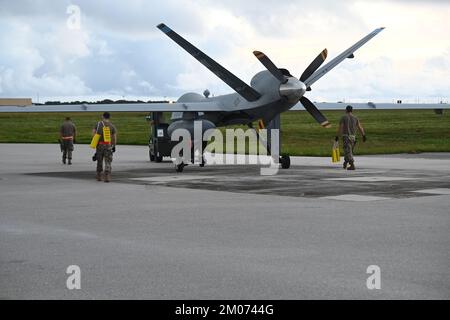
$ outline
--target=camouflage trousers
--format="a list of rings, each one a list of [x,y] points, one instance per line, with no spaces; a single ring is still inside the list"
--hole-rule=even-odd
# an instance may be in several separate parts
[[[73,140],[68,139],[66,140],[62,140],[62,151],[63,153],[62,157],[64,161],[66,158],[70,160],[72,159],[72,153],[74,149],[73,142]]]
[[[107,145],[99,144],[96,149],[97,165],[97,172],[99,173],[103,171],[103,163],[104,161],[105,165],[104,169],[105,173],[111,173],[111,165],[113,158],[112,146],[111,145]]]
[[[354,163],[353,152],[355,146],[356,140],[354,136],[343,136],[343,143],[344,157],[344,161],[345,161],[349,163]]]

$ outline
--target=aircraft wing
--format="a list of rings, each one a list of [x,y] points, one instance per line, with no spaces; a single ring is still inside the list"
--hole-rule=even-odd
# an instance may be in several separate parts
[[[316,71],[308,78],[304,82],[307,88],[309,87],[327,73],[347,58],[354,58],[353,53],[361,47],[376,35],[381,32],[385,27],[376,29],[366,36],[349,48],[336,57],[328,63]]]
[[[123,112],[206,112],[229,111],[227,108],[215,102],[189,102],[183,103],[141,103],[119,104],[82,104],[40,105],[18,106],[0,106],[0,112],[9,112],[18,113],[22,112],[26,113],[35,112],[43,113],[54,112]]]
[[[347,105],[353,106],[354,110],[373,109],[381,109],[385,110],[392,109],[392,110],[399,109],[450,109],[450,104],[446,103],[437,103],[433,104],[427,103],[419,103],[415,104],[411,103],[375,103],[371,102],[363,103],[354,103],[348,102],[344,103],[338,102],[313,102],[320,110],[339,110],[344,111]],[[300,104],[295,105],[291,110],[304,110],[304,107]]]
[[[214,60],[193,45],[170,28],[161,22],[157,27],[169,37],[201,63],[245,99],[250,102],[258,100],[260,98],[261,94],[237,77]]]

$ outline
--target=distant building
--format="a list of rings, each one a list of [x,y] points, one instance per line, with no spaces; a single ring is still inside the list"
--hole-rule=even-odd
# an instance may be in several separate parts
[[[0,98],[0,106],[27,106],[32,104],[32,99],[30,98]]]

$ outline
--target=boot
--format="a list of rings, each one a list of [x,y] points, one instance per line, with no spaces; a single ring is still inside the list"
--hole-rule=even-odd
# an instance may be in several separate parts
[[[108,182],[112,181],[111,180],[111,173],[105,173],[104,180],[105,183]]]
[[[343,169],[347,169],[348,162],[346,161],[344,161],[343,165]]]
[[[354,162],[352,161],[350,161],[350,166],[346,169],[349,170],[355,170]]]
[[[102,172],[97,172],[96,177],[97,181],[102,181]]]
[[[62,163],[65,164],[66,164],[66,158],[63,157],[62,159]]]
[[[68,159],[68,165],[72,165],[71,159]]]

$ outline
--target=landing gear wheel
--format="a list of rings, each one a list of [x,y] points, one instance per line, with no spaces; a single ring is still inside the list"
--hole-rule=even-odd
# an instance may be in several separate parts
[[[284,169],[288,169],[290,166],[290,156],[288,155],[282,155],[280,158],[281,168]]]
[[[149,149],[149,157],[151,162],[155,161],[155,157]]]
[[[157,145],[155,145],[154,152],[155,161],[158,163],[162,162],[163,157],[161,155],[157,155],[159,154],[159,151]]]
[[[181,163],[175,166],[176,172],[182,172],[184,168],[186,165],[183,163]]]
[[[204,167],[206,162],[205,161],[204,157],[202,155],[202,161],[199,165],[200,167]]]

